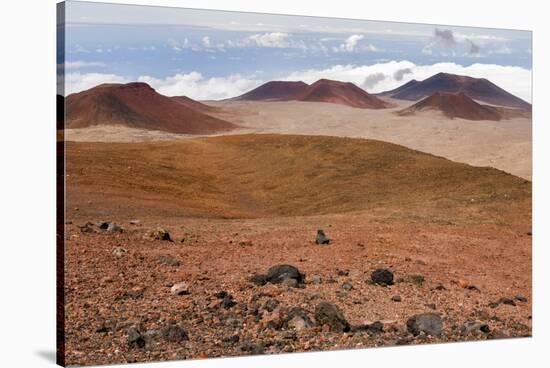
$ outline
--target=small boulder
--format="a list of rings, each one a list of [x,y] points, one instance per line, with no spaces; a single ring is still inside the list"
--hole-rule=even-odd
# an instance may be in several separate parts
[[[350,281],[346,281],[342,284],[342,288],[347,291],[349,291],[353,289],[353,285]]]
[[[402,300],[401,296],[399,295],[396,295],[392,296],[391,300],[395,302],[401,302]]]
[[[124,248],[119,246],[120,247],[115,247],[112,252],[115,256],[120,258],[121,257],[125,255],[128,251]]]
[[[112,222],[110,222],[106,230],[109,232],[114,232],[119,233],[123,232],[123,231],[122,227]]]
[[[517,301],[522,302],[526,302],[528,301],[527,297],[523,296],[525,295],[517,294],[519,295],[516,295],[514,299]]]
[[[158,261],[162,264],[172,266],[179,266],[180,264],[180,262],[176,259],[173,257],[169,255],[161,255],[158,257]]]
[[[225,309],[229,309],[236,305],[237,303],[233,300],[233,296],[230,294],[228,294],[224,296],[220,304],[221,307]]]
[[[109,228],[110,222],[104,221],[100,221],[96,223],[97,227],[102,230],[107,230],[108,226]]]
[[[314,323],[310,319],[305,310],[299,307],[294,307],[288,312],[286,325],[287,327],[295,330],[300,331],[304,329],[313,327]]]
[[[317,275],[313,275],[315,276],[312,276],[311,281],[314,284],[321,284],[322,282],[322,280],[321,276]]]
[[[443,324],[441,317],[435,313],[425,313],[421,314],[418,314],[409,318],[406,323],[408,332],[412,333],[414,336],[418,336],[422,332],[427,335],[436,336],[440,336],[442,332]]]
[[[276,265],[271,267],[268,271],[266,277],[269,282],[274,283],[280,283],[287,279],[295,279],[299,283],[303,283],[305,275],[299,271],[296,267],[290,265],[284,264]]]
[[[129,347],[134,348],[141,348],[145,347],[145,338],[135,326],[133,326],[127,329],[127,342]]]
[[[188,340],[188,336],[186,330],[179,325],[174,321],[170,321],[167,325],[160,330],[161,336],[167,341],[171,342],[180,343],[186,340]]]
[[[393,283],[394,276],[392,272],[388,269],[384,269],[383,268],[379,269],[376,269],[376,270],[372,272],[371,277],[372,282],[376,284],[383,285],[392,285]]]
[[[190,294],[188,285],[184,282],[180,282],[173,285],[170,290],[173,295],[185,295]]]
[[[77,226],[79,227],[81,232],[84,233],[90,233],[94,232],[93,225],[91,222],[87,222],[87,223]]]
[[[510,298],[504,297],[502,298],[500,298],[498,302],[500,303],[498,304],[504,304],[514,306],[516,306],[516,304],[514,300]]]
[[[164,229],[160,228],[151,232],[149,235],[150,238],[156,240],[168,241],[172,242],[173,241],[168,231]]]
[[[323,245],[328,244],[330,243],[330,239],[325,235],[324,230],[320,229],[316,231],[318,232],[317,233],[315,243],[319,245]]]
[[[332,331],[341,332],[346,332],[350,330],[350,326],[348,322],[339,308],[335,305],[331,303],[326,301],[321,301],[317,306],[315,310],[315,317],[317,324],[321,326],[328,325]]]
[[[461,326],[460,331],[462,335],[468,335],[476,331],[480,331],[484,333],[489,333],[490,329],[488,325],[484,323],[478,321],[468,320]]]

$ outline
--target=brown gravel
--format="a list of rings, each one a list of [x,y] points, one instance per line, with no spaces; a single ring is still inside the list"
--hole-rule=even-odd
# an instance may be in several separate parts
[[[123,226],[124,233],[103,232],[94,226],[94,232],[84,234],[76,225],[87,222],[79,215],[67,226],[66,257],[66,295],[67,363],[72,365],[201,358],[248,354],[320,350],[531,336],[531,240],[524,223],[508,226],[491,224],[453,225],[385,220],[363,213],[354,214],[248,220],[172,219],[141,218],[139,226],[129,224],[130,219],[109,219]],[[383,320],[385,330],[380,333],[365,331],[338,333],[319,325],[297,331],[284,327],[278,329],[287,309],[301,306],[313,321],[315,308],[322,299],[338,305],[352,326]],[[290,288],[280,284],[255,285],[247,281],[253,273],[265,273],[270,266],[280,263],[292,264],[306,274],[306,282],[303,288]],[[406,332],[406,320],[414,314],[435,311],[443,316],[444,328],[442,337],[414,336]],[[388,288],[369,284],[370,273],[378,267],[387,267],[394,272],[396,283]],[[189,340],[175,342],[154,333],[170,324],[173,320],[186,331]],[[477,320],[488,325],[491,333],[475,332],[466,336],[460,333],[461,325],[468,320]],[[133,326],[145,336],[145,347],[128,346],[128,329]],[[148,233],[160,226],[167,229],[174,241],[149,240]],[[219,307],[221,299],[214,294],[222,290],[231,294],[237,304],[227,309]],[[333,241],[327,246],[314,245],[317,227],[322,227]],[[493,308],[488,305],[504,297],[513,299],[518,293],[527,296],[527,302],[516,301],[515,305],[501,304]],[[185,281],[189,286],[190,295],[171,295],[171,285]],[[158,262],[163,257],[169,256],[180,262],[179,266]],[[423,275],[424,283],[408,282],[408,275]],[[322,284],[311,283],[312,275],[321,275]],[[128,251],[118,256],[113,251],[121,246]],[[347,290],[342,288],[343,282],[350,282],[354,288]],[[272,312],[265,308],[267,302],[277,306]],[[401,303],[391,301],[395,294],[401,295]],[[474,283],[478,289],[464,287]]]

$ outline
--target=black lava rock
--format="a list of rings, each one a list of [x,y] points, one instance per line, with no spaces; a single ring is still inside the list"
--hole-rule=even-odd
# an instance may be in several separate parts
[[[271,267],[268,271],[266,277],[269,282],[274,283],[280,283],[287,279],[295,279],[299,283],[303,283],[305,278],[305,274],[301,273],[297,268],[291,265],[283,264],[281,265],[276,265]]]
[[[371,275],[371,279],[373,283],[381,285],[392,285],[393,283],[394,276],[392,272],[390,270],[386,269],[378,269],[374,271],[373,271]]]
[[[127,331],[127,342],[129,346],[130,347],[137,348],[141,348],[145,347],[145,339],[138,329],[135,327],[130,327]]]
[[[317,323],[322,326],[326,324],[329,325],[332,331],[341,332],[346,332],[350,330],[350,326],[348,322],[339,308],[335,305],[331,303],[326,301],[321,301],[317,306],[315,310],[315,318]]]

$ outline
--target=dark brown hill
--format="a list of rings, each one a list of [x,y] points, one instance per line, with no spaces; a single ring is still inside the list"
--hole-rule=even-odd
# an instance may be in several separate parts
[[[326,102],[346,105],[351,107],[371,109],[381,109],[389,107],[390,104],[373,95],[368,93],[354,84],[349,82],[343,82],[325,79],[321,79],[309,86],[306,90],[296,97],[297,100],[315,102]]]
[[[490,106],[482,105],[476,102],[463,93],[436,92],[430,96],[411,106],[399,112],[400,115],[409,115],[428,110],[434,110],[442,112],[446,116],[450,118],[460,118],[470,120],[492,120],[497,121],[502,119],[502,115],[497,108]]]
[[[208,115],[193,109],[168,97],[161,95],[145,83],[135,83],[123,84],[103,84],[82,92],[69,95],[66,99],[66,128],[81,128],[99,125],[120,125],[130,127],[165,131],[183,134],[209,134],[231,130],[236,127],[234,124]]]
[[[306,90],[308,86],[307,84],[301,81],[270,81],[242,95],[235,98],[234,100],[249,100],[253,101],[268,100],[293,100],[299,94]]]
[[[409,82],[406,84],[393,90],[384,92],[379,94],[397,99],[416,101],[430,96],[436,92],[446,92],[457,93],[462,92],[472,99],[494,105],[525,109],[530,110],[532,105],[513,95],[484,78],[476,78],[446,73],[438,73],[429,78],[419,82],[415,81],[413,83]]]

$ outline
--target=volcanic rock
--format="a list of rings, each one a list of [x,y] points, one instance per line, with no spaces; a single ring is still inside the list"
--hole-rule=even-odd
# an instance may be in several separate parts
[[[315,243],[319,245],[325,244],[329,244],[330,243],[330,239],[325,235],[324,230],[320,229],[317,232]]]
[[[130,347],[134,347],[141,348],[145,347],[145,339],[138,329],[136,327],[132,326],[127,331],[127,342],[129,346]]]
[[[174,284],[171,288],[171,293],[174,295],[185,295],[190,294],[188,285],[184,282]]]
[[[392,272],[390,270],[386,269],[377,269],[371,273],[371,281],[376,284],[383,285],[392,285],[393,283],[394,276]]]
[[[485,333],[489,333],[490,329],[488,325],[484,323],[477,321],[468,320],[461,326],[460,331],[462,335],[467,335],[475,331],[480,331]]]
[[[160,330],[161,335],[166,341],[180,343],[188,339],[188,335],[185,329],[183,328],[174,321],[170,321],[167,325]]]
[[[321,301],[317,306],[315,310],[315,317],[317,324],[321,326],[328,325],[332,331],[342,332],[346,332],[350,330],[350,326],[348,322],[339,308],[335,305],[329,302],[325,301]]]
[[[297,268],[291,265],[285,264],[277,265],[271,267],[268,271],[266,277],[269,282],[274,283],[280,283],[287,279],[295,279],[298,284],[303,283],[306,274],[301,273]]]
[[[150,238],[156,240],[168,241],[172,242],[174,240],[172,240],[168,231],[164,229],[160,228],[159,229],[152,231],[149,235]]]
[[[406,323],[408,332],[412,333],[414,336],[418,336],[422,331],[427,335],[436,336],[440,336],[442,332],[443,324],[441,317],[435,313],[424,313],[413,316],[408,319]]]
[[[113,254],[117,257],[121,257],[125,255],[128,251],[124,248],[119,246],[120,247],[115,247],[113,250]]]

